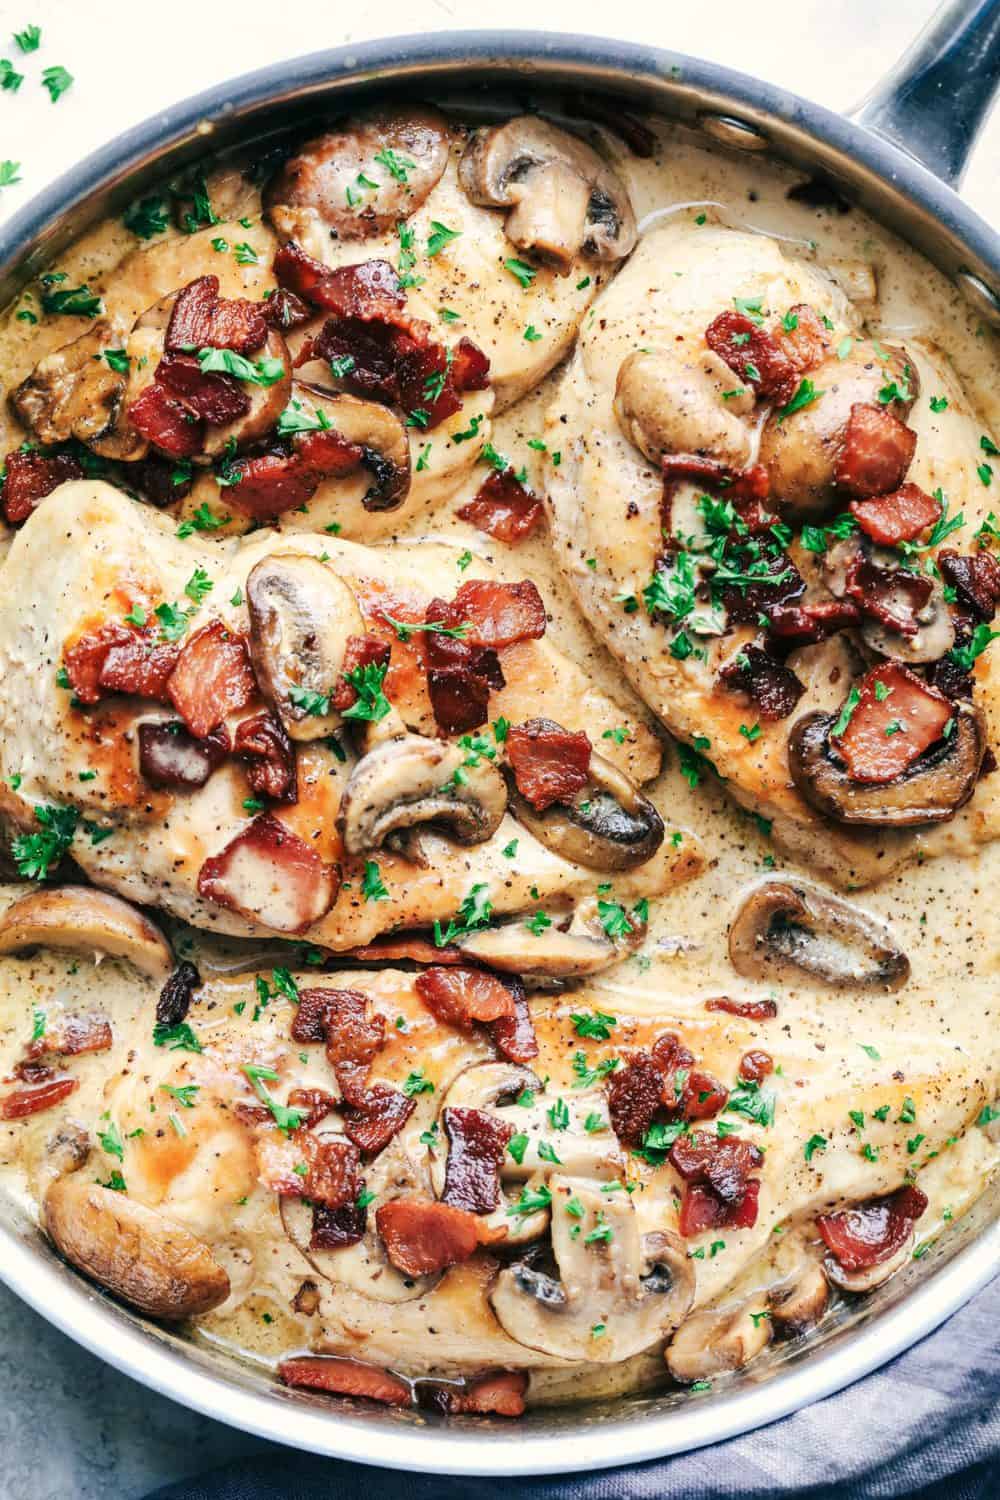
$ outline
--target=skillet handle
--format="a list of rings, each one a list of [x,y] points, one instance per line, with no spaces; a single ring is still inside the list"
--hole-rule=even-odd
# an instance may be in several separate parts
[[[1000,84],[1000,0],[947,0],[893,68],[851,115],[858,123],[902,148],[951,186],[959,186],[972,148]]]

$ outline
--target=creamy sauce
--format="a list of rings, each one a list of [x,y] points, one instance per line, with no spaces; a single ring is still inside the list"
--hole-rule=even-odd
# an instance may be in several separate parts
[[[619,1018],[612,1045],[585,1044],[594,1059],[676,1029],[706,1068],[732,1085],[741,1053],[762,1046],[775,1060],[776,1124],[743,1129],[768,1152],[758,1226],[698,1240],[696,1305],[728,1302],[783,1274],[778,1242],[827,1206],[892,1190],[911,1169],[931,1202],[916,1231],[921,1245],[950,1232],[997,1166],[998,1150],[976,1120],[997,1094],[1000,1060],[996,1006],[1000,945],[994,895],[1000,875],[997,845],[909,866],[864,893],[858,904],[887,922],[913,965],[910,981],[895,994],[749,982],[735,976],[726,953],[727,924],[747,883],[769,872],[810,874],[774,849],[765,833],[708,778],[691,788],[670,751],[652,795],[670,831],[695,831],[708,855],[705,872],[653,903],[647,939],[638,954],[569,994],[533,1002],[550,1096],[573,1089],[572,1057],[581,1045],[567,1019],[574,1009],[598,1009]],[[320,1048],[296,1050],[287,1040],[291,1007],[274,999],[255,1021],[251,976],[226,972],[241,950],[188,934],[208,985],[190,1016],[212,1057],[167,1051],[150,1043],[155,989],[122,964],[49,955],[0,961],[0,1065],[6,1074],[31,1032],[32,1012],[99,1008],[114,1019],[114,1051],[72,1060],[81,1086],[65,1106],[0,1130],[3,1188],[32,1214],[46,1182],[46,1143],[63,1115],[97,1133],[108,1110],[125,1141],[122,1161],[94,1152],[100,1178],[120,1164],[132,1193],[169,1211],[209,1242],[229,1271],[234,1292],[222,1309],[198,1321],[193,1336],[267,1362],[307,1346],[369,1358],[415,1375],[521,1362],[533,1371],[530,1400],[562,1400],[629,1389],[663,1374],[658,1351],[618,1366],[567,1369],[495,1336],[474,1271],[457,1267],[427,1312],[422,1298],[366,1318],[363,1297],[326,1288],[319,1316],[299,1316],[290,1304],[311,1269],[282,1232],[273,1196],[256,1183],[247,1147],[224,1111],[212,1123],[212,1098],[251,1097],[240,1065],[250,1058],[275,1065],[293,1086],[326,1087],[330,1077]],[[615,146],[643,229],[694,206],[732,225],[779,237],[788,249],[848,277],[855,260],[875,269],[879,301],[863,311],[871,329],[884,337],[920,336],[938,345],[985,425],[1000,424],[1000,361],[995,341],[941,274],[865,215],[811,209],[786,199],[795,174],[755,159],[706,150],[664,127],[656,160],[639,162]],[[645,712],[573,604],[554,566],[544,533],[511,551],[458,520],[453,512],[481,483],[481,470],[468,476],[454,500],[390,537],[407,548],[438,540],[496,562],[508,577],[533,577],[551,609],[549,637],[631,716]],[[412,991],[411,976],[348,976],[369,991],[390,1020],[391,1049],[379,1060],[379,1076],[399,1083],[417,1066],[440,1089],[462,1063],[489,1053],[431,1021]],[[126,258],[135,243],[117,223],[90,233],[59,262],[70,280],[120,288],[122,306],[142,306],[143,267]],[[553,458],[534,449],[559,382],[559,370],[492,422],[492,441],[544,494]],[[0,334],[2,384],[11,390],[46,351],[73,336],[77,320],[9,321]],[[676,1223],[669,1171],[630,1161],[640,1219],[647,1230]],[[778,1001],[777,1019],[756,1023],[705,1011],[705,1000],[722,995]],[[180,281],[226,263],[230,295],[259,282],[210,250],[191,268],[184,237],[176,240]],[[425,1094],[405,1131],[405,1149],[424,1160],[418,1136],[433,1122],[437,1099]],[[161,1087],[196,1080],[203,1093],[188,1122]],[[259,200],[242,187],[227,199],[233,217],[248,215],[259,235]],[[0,433],[5,451],[22,436],[4,405]],[[817,1134],[827,1143],[806,1162],[804,1144]]]

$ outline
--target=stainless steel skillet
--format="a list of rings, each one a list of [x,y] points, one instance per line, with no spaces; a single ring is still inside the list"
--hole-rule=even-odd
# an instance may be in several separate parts
[[[959,1],[945,7],[900,65],[850,120],[774,87],[692,58],[611,40],[524,33],[468,33],[396,39],[311,55],[228,82],[132,129],[51,186],[0,230],[0,306],[100,214],[118,209],[146,186],[208,151],[261,137],[376,90],[411,90],[433,99],[530,102],[587,95],[682,120],[732,150],[770,154],[830,180],[840,192],[905,237],[954,280],[984,320],[1000,328],[1000,240],[952,191],[1000,78],[1000,0]],[[531,1413],[518,1424],[344,1408],[274,1387],[266,1371],[151,1325],[113,1303],[57,1260],[23,1211],[0,1205],[0,1277],[53,1323],[122,1370],[172,1398],[243,1429],[309,1450],[409,1470],[465,1474],[549,1473],[622,1464],[705,1445],[773,1421],[865,1375],[937,1326],[1000,1270],[999,1184],[946,1239],[867,1302],[846,1309],[816,1338],[778,1348],[709,1395],[661,1394]]]

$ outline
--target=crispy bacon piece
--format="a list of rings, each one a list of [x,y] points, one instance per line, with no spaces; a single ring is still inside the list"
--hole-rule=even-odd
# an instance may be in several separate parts
[[[528,579],[513,583],[503,583],[474,579],[460,585],[453,602],[459,619],[470,623],[472,628],[466,639],[471,645],[499,650],[522,641],[543,637],[546,629],[545,607],[536,585]]]
[[[760,1181],[748,1175],[763,1163],[763,1153],[752,1143],[737,1137],[720,1138],[706,1132],[696,1131],[679,1138],[670,1149],[669,1158],[675,1169],[688,1185],[682,1202],[679,1225],[681,1234],[687,1237],[715,1227],[752,1227],[756,1220]]]
[[[327,913],[335,900],[340,884],[339,870],[323,862],[314,850],[270,814],[261,814],[217,854],[205,860],[198,877],[198,895],[281,932],[301,933]]]
[[[70,683],[76,696],[83,704],[94,704],[109,692],[122,692],[167,702],[166,684],[177,663],[180,653],[178,646],[158,642],[155,630],[151,627],[137,628],[118,621],[108,621],[96,630],[83,636],[64,652],[64,660]]]
[[[28,1045],[28,1054],[32,1057],[47,1055],[73,1055],[108,1050],[112,1044],[112,1027],[107,1017],[99,1013],[65,1015],[47,1027],[44,1036]]]
[[[73,645],[64,650],[64,664],[74,694],[81,702],[89,705],[98,702],[102,696],[100,678],[106,658],[112,646],[120,643],[131,644],[135,637],[135,630],[121,622],[109,621],[97,629],[82,636]]]
[[[248,784],[255,797],[265,797],[281,803],[295,803],[298,797],[296,759],[291,741],[280,721],[273,715],[265,711],[239,724],[236,728],[233,745],[234,752],[244,760]]]
[[[306,303],[293,292],[283,287],[278,287],[266,301],[264,315],[268,326],[283,334],[296,329],[311,320],[313,313]]]
[[[377,938],[372,943],[344,951],[341,957],[363,963],[375,963],[383,966],[409,962],[425,965],[463,965],[467,961],[460,949],[449,945],[439,949],[433,942],[419,936],[402,934]]]
[[[709,1229],[754,1227],[757,1217],[760,1180],[752,1177],[746,1184],[742,1198],[738,1204],[729,1205],[723,1202],[711,1188],[697,1184],[690,1185],[685,1191],[681,1206],[678,1227],[682,1237],[691,1237]]]
[[[362,1190],[360,1171],[360,1156],[357,1147],[346,1142],[318,1139],[307,1131],[295,1132],[296,1144],[303,1147],[307,1170],[306,1177],[299,1177],[299,1193],[316,1203],[335,1209],[354,1204]]]
[[[772,1057],[767,1052],[757,1049],[753,1049],[744,1054],[741,1059],[738,1070],[740,1078],[754,1082],[759,1083],[773,1072],[774,1065]]]
[[[689,1121],[713,1118],[723,1109],[728,1099],[728,1089],[710,1074],[699,1070],[691,1070],[682,1086],[678,1106],[682,1117]]]
[[[208,347],[232,350],[246,357],[261,348],[266,341],[268,329],[265,317],[266,305],[245,299],[224,299],[219,297],[219,279],[213,275],[205,275],[194,280],[177,293],[163,342],[166,353],[179,353],[192,348]]]
[[[204,424],[175,396],[158,379],[154,379],[128,407],[129,420],[139,433],[163,452],[173,458],[191,458],[200,452],[204,443]]]
[[[950,702],[942,693],[930,687],[905,666],[888,661],[870,670],[858,685],[859,700],[843,733],[831,738],[831,743],[846,762],[850,777],[857,781],[878,784],[887,782],[906,771],[927,749],[941,738],[945,726],[953,711]],[[888,693],[880,699],[876,694],[886,689]]]
[[[774,327],[773,334],[782,350],[790,360],[797,374],[801,375],[817,367],[825,358],[829,345],[827,333],[820,319],[809,304],[802,303],[796,305],[789,310],[795,319],[795,328],[788,329],[783,322]]]
[[[82,477],[83,471],[77,460],[70,455],[58,454],[48,457],[36,452],[17,449],[7,454],[3,466],[5,474],[0,492],[4,515],[9,524],[15,525],[24,521],[44,498],[64,482]]]
[[[359,1243],[364,1237],[367,1226],[367,1208],[359,1206],[357,1201],[332,1209],[318,1203],[314,1205],[310,1241],[310,1248],[314,1250],[325,1249],[338,1249]]]
[[[285,1385],[345,1396],[362,1397],[393,1406],[412,1406],[411,1388],[405,1381],[389,1372],[358,1361],[334,1356],[309,1355],[290,1358],[281,1362],[278,1367],[279,1378]]]
[[[312,988],[301,992],[291,1028],[292,1039],[300,1043],[326,1042],[328,1062],[335,1068],[342,1063],[370,1064],[385,1044],[385,1019],[380,1013],[370,1011],[368,997],[361,992],[343,989]]]
[[[885,406],[856,402],[851,409],[835,471],[835,483],[841,490],[860,500],[897,491],[902,485],[914,454],[917,434]]]
[[[210,735],[201,739],[195,738],[180,720],[167,723],[144,723],[139,726],[139,762],[141,775],[152,786],[163,789],[185,790],[202,787],[230,752],[229,735],[224,726],[220,726]]]
[[[885,546],[895,546],[902,542],[915,541],[923,531],[937,520],[941,513],[941,502],[913,483],[908,482],[892,493],[880,495],[870,499],[850,502],[849,509],[864,532],[876,543]]]
[[[509,728],[507,740],[507,752],[518,790],[536,810],[541,811],[558,801],[570,800],[588,784],[592,744],[585,733],[568,731],[549,720],[536,718]]]
[[[338,1107],[338,1101],[336,1097],[324,1090],[315,1088],[293,1088],[288,1093],[288,1106],[306,1111],[306,1117],[303,1128],[311,1129],[329,1114]]]
[[[0,1119],[11,1120],[22,1118],[45,1110],[60,1102],[77,1088],[79,1079],[66,1075],[58,1075],[32,1083],[26,1083],[0,1099]]]
[[[186,1019],[194,993],[201,985],[201,977],[195,965],[186,960],[177,964],[163,985],[157,1001],[155,1016],[157,1022],[169,1026],[178,1024]]]
[[[366,1087],[363,1102],[349,1105],[344,1109],[345,1134],[369,1156],[376,1156],[385,1148],[406,1122],[415,1107],[415,1100],[389,1085],[378,1083]],[[344,1087],[344,1068],[340,1068],[337,1074],[339,1083]]]
[[[224,373],[203,372],[195,356],[184,354],[166,354],[157,367],[155,379],[181,401],[199,418],[209,425],[221,426],[232,422],[249,413],[251,402],[248,393],[235,378]]]
[[[525,1372],[501,1371],[480,1377],[463,1386],[433,1382],[423,1382],[417,1387],[420,1406],[448,1415],[477,1414],[494,1414],[509,1417],[520,1417],[525,1409],[524,1397],[528,1384],[528,1376]]]
[[[736,561],[763,565],[760,573],[753,575],[754,581],[742,584],[724,583],[718,587],[719,598],[725,608],[729,624],[757,624],[761,615],[769,615],[775,607],[787,604],[801,595],[805,589],[805,583],[795,565],[787,554],[778,550],[756,559],[736,548],[735,553]]]
[[[194,482],[193,470],[187,471],[157,454],[152,454],[145,459],[129,465],[128,476],[130,482],[148,502],[160,508],[167,507],[184,498],[190,493]]]
[[[233,633],[218,619],[201,629],[186,642],[167,684],[169,698],[193,735],[202,739],[219,726],[229,714],[244,708],[259,694],[245,639]]]
[[[475,1214],[489,1214],[497,1207],[500,1193],[500,1173],[507,1145],[515,1133],[512,1126],[479,1109],[453,1107],[444,1109],[442,1118],[449,1145],[442,1202]]]
[[[395,270],[389,262],[381,259],[372,259],[353,265],[332,269],[310,256],[294,241],[289,241],[278,250],[274,258],[274,273],[281,286],[312,306],[344,318],[389,320],[405,306],[405,294]]]
[[[541,501],[515,477],[512,469],[508,468],[502,471],[493,471],[480,487],[473,499],[458,509],[457,515],[482,531],[505,543],[516,544],[534,531],[542,520],[543,510]]]
[[[913,1222],[924,1214],[928,1200],[923,1192],[912,1186],[906,1186],[891,1194],[834,1214],[821,1216],[816,1221],[818,1231],[833,1256],[849,1272],[863,1271],[892,1257],[906,1241],[911,1231]]]
[[[528,1063],[538,1056],[539,1049],[530,1009],[522,982],[513,975],[505,975],[503,981],[512,995],[514,1006],[514,1016],[501,1017],[488,1024],[487,1028],[498,1051],[510,1060],[519,1063]]]
[[[497,977],[481,969],[453,967],[432,967],[418,975],[415,981],[415,988],[422,1002],[439,1020],[462,1031],[471,1032],[474,1023],[495,1021],[502,1017],[512,1018],[515,1013],[514,1000],[506,985]]]
[[[708,345],[758,397],[782,405],[788,402],[796,389],[798,369],[789,354],[772,334],[756,324],[746,315],[736,311],[726,311],[717,316],[705,331],[705,338]]]
[[[240,460],[233,468],[238,477],[227,489],[227,498],[238,510],[258,520],[269,520],[306,504],[325,479],[347,476],[364,462],[365,453],[361,445],[351,442],[333,428],[322,432],[293,435],[291,453],[283,449]]]
[[[341,712],[353,706],[358,700],[357,690],[348,679],[349,675],[369,665],[388,666],[391,654],[391,645],[372,633],[361,636],[351,635],[347,638],[342,666],[342,675],[331,697],[331,706]]]
[[[754,705],[760,718],[766,721],[777,721],[791,714],[805,690],[804,686],[791,669],[755,645],[749,644],[741,648],[737,656],[720,671],[719,680],[728,691],[745,693]]]
[[[984,551],[971,556],[961,555],[949,549],[938,554],[937,561],[944,581],[956,590],[958,603],[978,621],[987,623],[993,619],[1000,599],[1000,565],[992,554]]]
[[[474,1214],[442,1202],[408,1196],[391,1200],[381,1205],[376,1213],[376,1225],[391,1263],[406,1276],[431,1275],[469,1259],[481,1242],[481,1227]]]
[[[711,999],[706,1002],[706,1010],[726,1013],[752,1020],[766,1020],[776,1018],[778,1011],[776,1003],[772,1000],[735,1000],[729,997],[724,996]]]
[[[860,555],[851,564],[846,577],[846,592],[862,611],[888,628],[908,637],[915,635],[919,628],[918,614],[926,605],[931,595],[933,585],[929,578],[903,569],[886,569]]]
[[[495,651],[459,638],[433,632],[428,634],[424,645],[429,696],[437,725],[446,733],[459,733],[471,731],[487,722],[489,693],[505,686],[505,680]],[[424,622],[446,625],[449,629],[468,624],[458,603],[435,598],[427,606]]]
[[[965,671],[951,656],[945,656],[927,668],[927,679],[928,683],[953,701],[971,701],[973,694],[973,679],[970,673]],[[959,620],[956,630],[955,646],[967,645],[971,632],[962,629],[962,622]]]
[[[317,337],[309,341],[298,357],[298,365],[316,357],[329,361],[351,359],[347,383],[364,396],[400,406],[409,414],[416,415],[421,430],[432,429],[461,408],[463,393],[488,386],[489,361],[475,343],[463,337],[451,352],[432,338],[428,324],[397,314],[377,320],[350,317],[329,319]]]
[[[803,605],[788,604],[775,604],[768,611],[768,641],[785,650],[820,641],[860,622],[861,612],[851,600],[827,600]]]
[[[682,1118],[690,1121],[713,1117],[724,1107],[728,1098],[728,1090],[710,1074],[692,1067],[695,1058],[675,1034],[669,1033],[657,1039],[651,1051],[637,1051],[618,1069],[608,1075],[607,1094],[611,1121],[617,1135],[626,1144],[638,1146],[657,1117]]]
[[[663,1105],[663,1070],[649,1052],[638,1051],[608,1077],[607,1094],[611,1124],[618,1138],[626,1145],[639,1146]]]

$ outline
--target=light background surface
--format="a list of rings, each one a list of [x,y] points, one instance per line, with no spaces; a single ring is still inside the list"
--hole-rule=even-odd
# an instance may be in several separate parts
[[[0,5],[0,50],[26,78],[18,93],[0,93],[0,158],[20,161],[22,184],[0,191],[0,221],[84,155],[170,103],[239,73],[320,48],[405,33],[509,26],[614,36],[699,55],[789,88],[836,110],[850,110],[901,53],[935,8],[933,0],[714,0],[713,4],[674,0],[549,0],[535,8],[510,0],[381,0],[379,4],[276,6],[269,0],[88,0],[4,0]],[[268,1446],[193,1414],[146,1390],[78,1348],[0,1287],[3,1375],[0,1391],[0,1498],[19,1500],[135,1500],[156,1485]],[[962,194],[994,225],[1000,217],[1000,117],[997,110],[981,135]],[[54,106],[39,82],[42,69],[60,63],[74,75],[74,85]],[[30,22],[43,27],[41,50],[22,60],[10,36]]]

